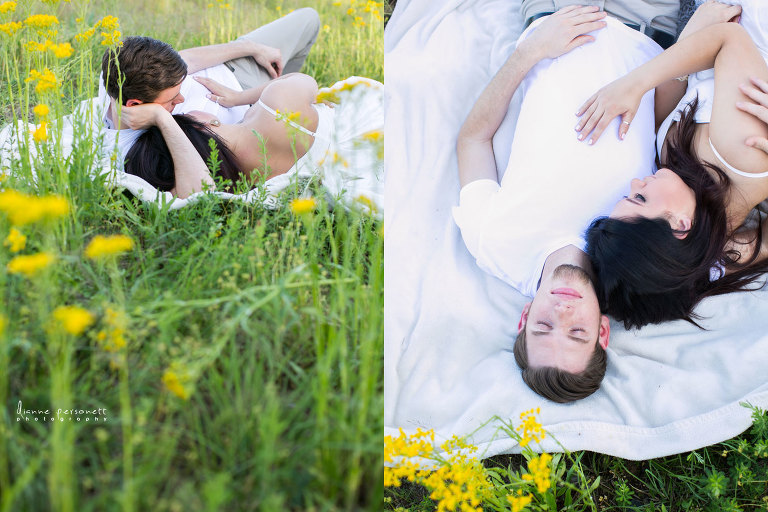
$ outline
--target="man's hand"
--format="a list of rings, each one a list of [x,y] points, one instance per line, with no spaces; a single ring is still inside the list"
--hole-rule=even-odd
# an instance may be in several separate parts
[[[171,114],[160,105],[155,103],[144,103],[139,105],[129,106],[123,106],[120,114],[123,123],[133,130],[146,129],[153,126],[158,126],[165,116],[171,117]]]
[[[713,0],[709,0],[697,8],[678,37],[678,41],[702,29],[718,23],[723,23],[731,21],[737,21],[741,13],[741,6],[724,4]]]
[[[252,56],[257,63],[264,68],[265,68],[273,79],[281,76],[283,69],[283,64],[281,52],[279,49],[257,43],[255,43],[254,49],[252,52]]]
[[[194,79],[208,89],[211,93],[206,95],[207,98],[221,106],[227,108],[244,104],[240,100],[241,92],[229,88],[209,78],[201,77],[194,77]]]
[[[519,45],[517,51],[524,52],[529,52],[539,60],[546,58],[556,58],[583,44],[594,41],[594,37],[585,34],[603,28],[608,24],[602,19],[606,16],[605,12],[599,11],[597,6],[567,6],[549,16],[524,40]]]
[[[740,89],[744,94],[755,102],[737,102],[736,107],[741,110],[754,116],[768,125],[768,82],[754,77],[751,78],[752,85],[739,85]],[[754,147],[768,153],[768,139],[756,136],[747,138],[745,142],[747,146]]]

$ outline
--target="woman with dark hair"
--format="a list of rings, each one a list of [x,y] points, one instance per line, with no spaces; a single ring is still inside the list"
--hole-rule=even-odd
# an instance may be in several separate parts
[[[336,108],[317,102],[318,88],[314,78],[293,72],[271,81],[266,86],[242,91],[232,90],[210,79],[200,78],[199,82],[210,90],[209,99],[226,108],[237,105],[252,105],[238,124],[223,124],[213,115],[200,111],[173,116],[159,105],[146,103],[121,109],[123,121],[132,129],[146,129],[126,155],[124,171],[140,177],[160,190],[169,191],[182,199],[205,189],[216,187],[207,163],[214,165],[218,175],[225,180],[227,190],[231,191],[233,185],[245,179],[250,184],[283,176],[285,181],[305,167],[316,169],[325,161],[354,160],[365,150],[370,154],[370,148],[361,148],[361,137],[382,125],[380,83],[371,80],[353,77],[330,88],[341,98]],[[217,159],[212,158],[212,147],[218,151]]]
[[[757,225],[743,225],[757,205],[768,197],[768,155],[747,144],[752,137],[766,137],[768,126],[737,107],[737,102],[749,101],[744,84],[752,77],[767,78],[765,34],[768,6],[742,1],[743,7],[709,1],[697,10],[677,43],[656,58],[600,90],[577,111],[581,118],[576,128],[581,140],[591,133],[590,144],[596,141],[612,118],[622,117],[619,138],[626,134],[643,93],[656,87],[657,122],[663,118],[657,137],[660,168],[654,175],[632,181],[629,195],[619,201],[609,217],[596,220],[587,231],[587,250],[598,278],[598,296],[605,311],[631,328],[674,319],[685,319],[695,323],[694,306],[704,297],[745,289],[768,269],[768,228],[756,213]],[[687,91],[680,85],[688,79]],[[709,72],[687,75],[712,68]]]

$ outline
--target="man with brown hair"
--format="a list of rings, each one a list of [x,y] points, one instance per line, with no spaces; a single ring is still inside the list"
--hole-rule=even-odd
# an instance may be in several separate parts
[[[119,48],[106,50],[102,60],[102,79],[99,96],[104,106],[104,123],[108,129],[108,143],[116,137],[121,161],[141,131],[130,130],[122,120],[118,128],[116,121],[124,109],[147,103],[158,103],[169,112],[177,114],[197,110],[211,111],[225,123],[240,121],[247,107],[227,109],[220,105],[219,99],[189,75],[198,73],[234,88],[257,88],[284,74],[299,71],[318,35],[320,24],[317,12],[310,8],[298,9],[231,42],[176,51],[169,44],[147,37],[135,36],[127,38]],[[120,137],[115,136],[119,128]]]
[[[461,188],[459,203],[453,213],[465,244],[481,268],[534,299],[522,309],[514,352],[524,380],[535,393],[557,402],[568,402],[589,396],[598,389],[606,370],[606,356],[611,324],[601,310],[592,281],[594,276],[584,248],[583,232],[593,218],[608,208],[623,194],[628,180],[651,170],[655,154],[652,94],[644,98],[625,140],[613,136],[591,148],[589,141],[581,142],[574,136],[575,112],[593,91],[656,55],[661,49],[650,39],[600,12],[596,6],[569,6],[536,22],[522,35],[513,53],[481,94],[461,128],[457,143],[458,170]],[[493,139],[519,86],[522,100],[507,167],[500,182]]]

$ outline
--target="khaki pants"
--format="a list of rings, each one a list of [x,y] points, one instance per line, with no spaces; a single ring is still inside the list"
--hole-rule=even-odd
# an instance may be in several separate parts
[[[284,65],[283,73],[299,72],[312,46],[315,42],[320,28],[319,16],[313,8],[302,8],[293,12],[236,39],[247,40],[280,49]],[[252,56],[235,59],[225,62],[244,89],[253,88],[268,82],[271,78],[268,72],[256,63]]]
[[[584,0],[580,2],[575,0],[522,0],[521,10],[524,20],[537,14],[547,12],[554,12],[565,6],[574,4],[585,5],[599,5],[601,9],[625,22],[629,22],[644,26],[650,26],[673,35],[677,35],[677,22],[680,5],[680,0]]]

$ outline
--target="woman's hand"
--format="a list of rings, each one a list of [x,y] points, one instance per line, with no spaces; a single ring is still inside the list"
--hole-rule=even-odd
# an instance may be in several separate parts
[[[144,103],[131,106],[123,106],[120,113],[122,121],[129,128],[135,130],[146,129],[154,126],[158,126],[163,119],[163,116],[171,117],[171,114],[160,105],[156,103]]]
[[[678,37],[678,41],[681,40],[695,32],[715,24],[733,21],[737,22],[741,12],[741,6],[724,4],[713,0],[709,0],[698,7],[687,23],[683,30]]]
[[[744,94],[755,102],[737,102],[736,107],[741,110],[752,115],[768,125],[768,82],[752,77],[750,86],[743,84],[738,87]],[[750,147],[758,148],[768,154],[768,139],[754,136],[746,139],[745,144]]]
[[[539,60],[546,58],[556,58],[583,44],[594,41],[594,37],[586,34],[605,27],[607,22],[603,21],[607,13],[599,11],[597,6],[567,6],[549,16],[524,39],[518,47],[517,51],[528,52]]]
[[[614,81],[601,89],[584,103],[575,114],[581,117],[575,128],[579,134],[578,139],[583,140],[591,133],[588,143],[593,145],[599,138],[605,129],[615,117],[621,117],[622,121],[619,130],[619,138],[623,140],[638,109],[644,93],[627,75]]]
[[[227,108],[244,104],[240,100],[241,92],[229,88],[209,78],[201,77],[194,77],[194,79],[208,89],[210,93],[206,95],[207,98],[221,106]]]

